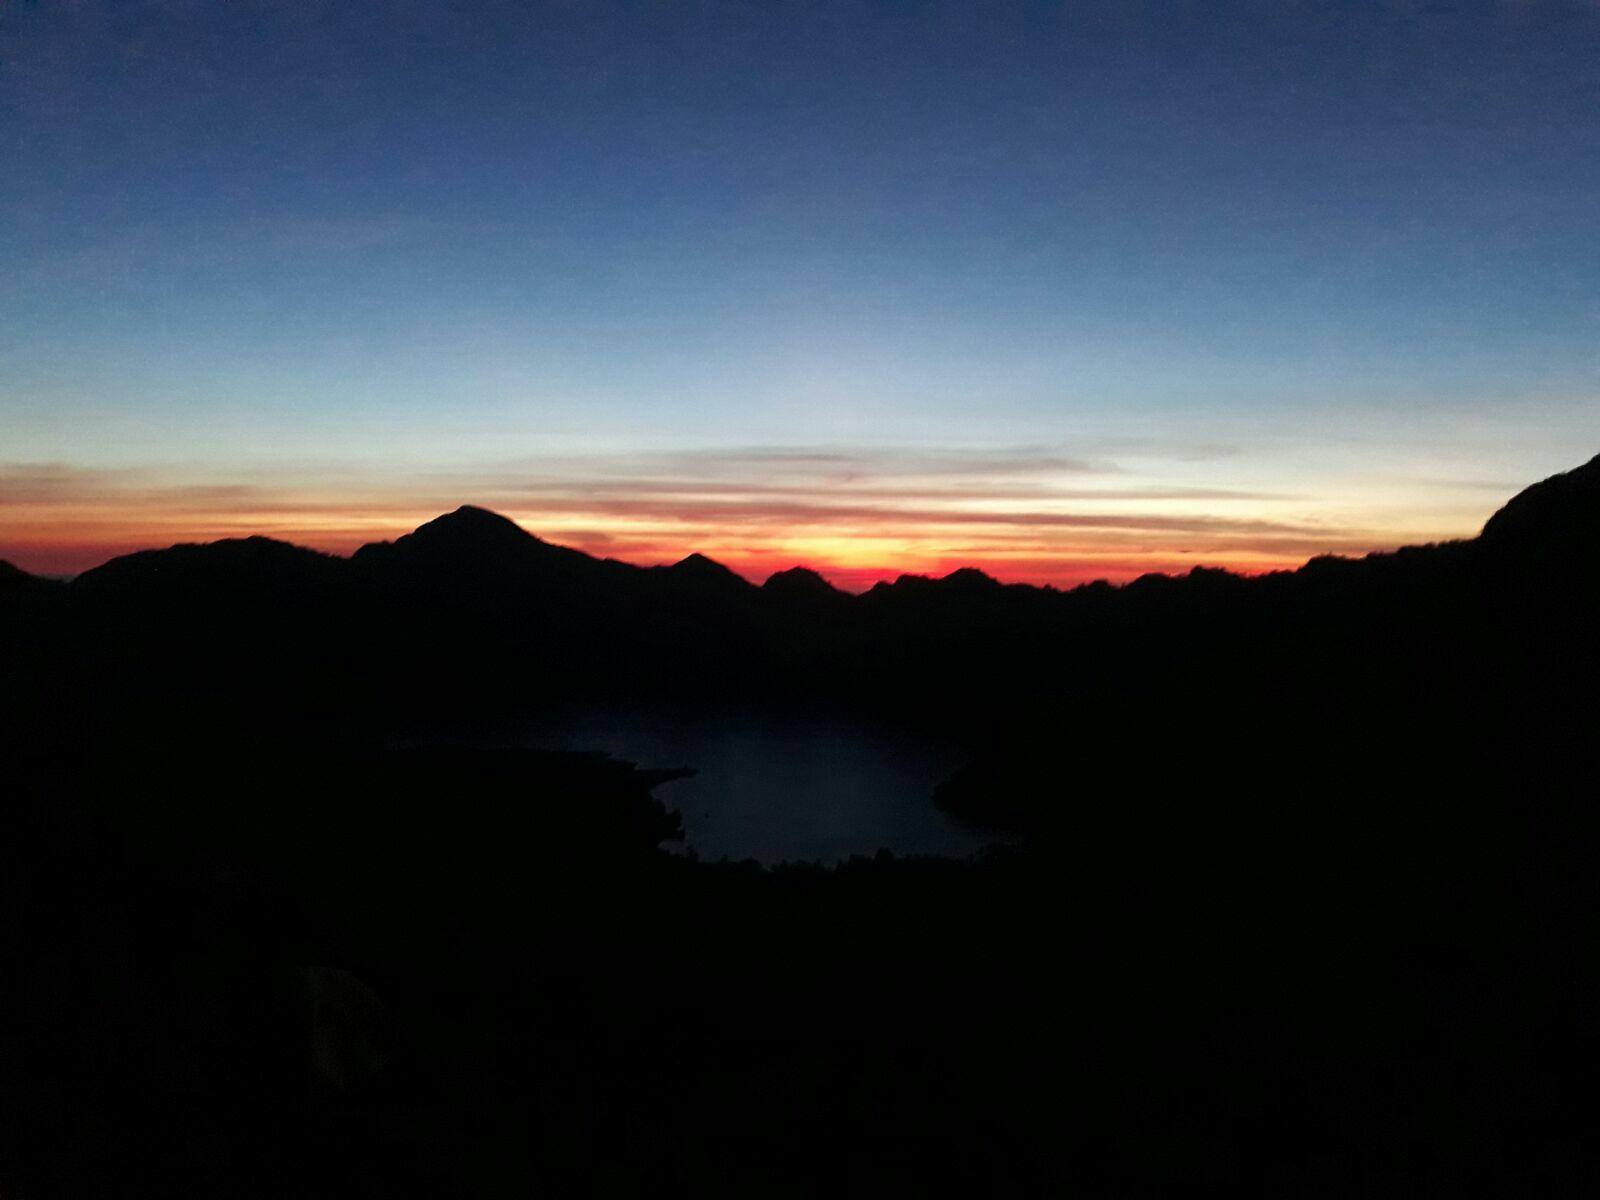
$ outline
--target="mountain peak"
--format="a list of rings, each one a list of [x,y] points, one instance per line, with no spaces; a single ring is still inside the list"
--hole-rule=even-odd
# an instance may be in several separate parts
[[[969,590],[990,590],[1002,586],[998,580],[977,568],[963,567],[950,572],[938,581],[943,584]]]
[[[829,597],[844,595],[817,572],[809,568],[798,566],[778,571],[769,576],[762,586],[763,591],[780,596],[796,598]]]
[[[505,516],[477,506],[465,505],[428,521],[391,542],[370,543],[357,550],[355,558],[370,562],[390,558],[395,554],[432,560],[456,562],[486,562],[547,545]]]
[[[471,505],[463,505],[450,512],[428,521],[406,536],[430,540],[447,537],[453,540],[463,538],[479,541],[495,541],[518,543],[537,539],[511,519],[487,509]]]
[[[665,569],[675,576],[724,583],[735,583],[741,587],[751,587],[748,581],[730,568],[702,554],[694,552]]]

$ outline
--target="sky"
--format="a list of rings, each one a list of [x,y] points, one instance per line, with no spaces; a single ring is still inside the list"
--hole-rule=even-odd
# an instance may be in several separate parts
[[[975,564],[1002,578],[1062,584],[1209,564],[1251,571],[1472,533],[1516,489],[1600,452],[1600,6],[1594,3],[1154,4],[279,3],[20,1],[0,7],[0,556],[34,571],[67,575],[134,548],[261,533],[344,553],[466,502],[496,508],[547,539],[642,563],[706,552],[755,578],[803,562],[846,586]]]

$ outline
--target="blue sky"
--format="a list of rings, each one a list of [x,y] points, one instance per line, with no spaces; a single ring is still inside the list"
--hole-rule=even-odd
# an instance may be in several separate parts
[[[10,6],[0,35],[0,555],[63,570],[134,544],[259,530],[340,547],[428,516],[427,504],[489,499],[528,524],[650,559],[710,546],[755,572],[789,555],[853,571],[933,568],[964,554],[1020,577],[1059,578],[1208,556],[1248,566],[1303,557],[1304,536],[1277,554],[1172,540],[1160,524],[1057,537],[1008,515],[1113,513],[1280,521],[1343,548],[1471,532],[1508,488],[1591,457],[1600,442],[1600,9],[1591,4],[559,5],[84,3]],[[825,507],[853,489],[912,490],[879,513],[785,529],[772,513],[777,484]],[[703,501],[699,514],[600,503],[622,482],[670,484]],[[203,489],[252,496],[249,506],[201,502]],[[1238,496],[1151,499],[1180,488]]]

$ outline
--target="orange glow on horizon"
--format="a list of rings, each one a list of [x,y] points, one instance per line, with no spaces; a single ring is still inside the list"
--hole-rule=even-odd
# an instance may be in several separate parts
[[[659,462],[656,458],[552,460],[524,473],[437,472],[401,477],[258,475],[243,483],[176,482],[171,471],[0,465],[0,557],[38,574],[72,576],[129,551],[260,535],[346,556],[367,542],[393,539],[466,502],[501,512],[543,540],[641,565],[668,564],[697,551],[757,582],[794,565],[813,568],[841,588],[858,591],[904,574],[936,576],[972,566],[1000,580],[1067,587],[1100,579],[1119,583],[1149,572],[1180,574],[1199,564],[1248,574],[1294,567],[1319,554],[1351,555],[1473,533],[1484,517],[1482,493],[1464,493],[1428,507],[1414,494],[1369,483],[1359,489],[1305,495],[1263,483],[1242,489],[1219,470],[1171,482],[1109,467],[1088,482],[1055,474],[1006,473],[987,460],[941,474],[945,461],[874,459],[844,470],[776,457],[747,454]]]
[[[713,536],[685,539],[650,536],[646,531],[621,529],[599,536],[539,535],[598,557],[618,558],[642,566],[665,565],[699,551],[758,584],[776,572],[798,566],[815,570],[843,590],[858,592],[905,575],[941,576],[971,566],[1005,583],[1026,583],[1070,587],[1098,580],[1124,582],[1149,572],[1180,574],[1199,564],[1249,574],[1298,567],[1310,554],[1243,552],[1232,555],[1195,553],[1154,547],[1125,547],[1092,543],[1046,547],[1031,545],[1016,553],[1000,547],[957,555],[922,537],[776,537],[770,546],[752,546],[748,540]],[[38,575],[73,576],[123,554],[187,543],[262,535],[345,557],[367,542],[395,539],[438,513],[401,517],[372,514],[327,514],[311,521],[300,514],[257,514],[246,520],[143,519],[136,525],[82,516],[59,522],[8,523],[0,540],[0,557]],[[1384,547],[1342,547],[1349,554]],[[539,528],[521,519],[519,523],[532,533]]]

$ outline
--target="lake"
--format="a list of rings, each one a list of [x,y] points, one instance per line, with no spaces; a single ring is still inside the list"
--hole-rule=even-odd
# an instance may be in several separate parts
[[[921,736],[830,719],[786,716],[590,712],[554,717],[526,717],[454,734],[442,740],[543,750],[600,751],[645,767],[692,767],[696,775],[657,787],[657,798],[682,814],[688,847],[705,859],[832,862],[886,848],[898,855],[934,854],[962,857],[994,839],[959,825],[933,806],[933,789],[967,760],[961,748]]]

